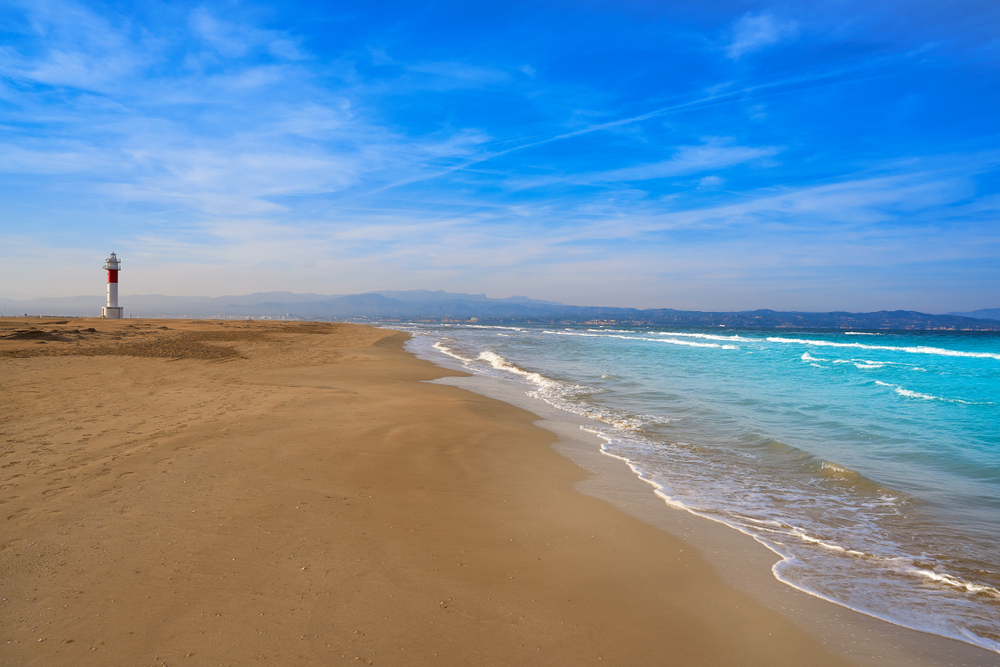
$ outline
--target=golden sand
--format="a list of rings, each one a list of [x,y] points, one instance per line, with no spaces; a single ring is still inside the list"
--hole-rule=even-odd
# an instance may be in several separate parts
[[[572,488],[586,473],[550,448],[554,435],[533,425],[533,414],[454,387],[420,381],[454,374],[403,352],[404,334],[351,324],[122,320],[0,320],[0,583],[3,593],[3,665],[175,665],[826,665],[847,664],[789,621],[722,582],[685,542]]]

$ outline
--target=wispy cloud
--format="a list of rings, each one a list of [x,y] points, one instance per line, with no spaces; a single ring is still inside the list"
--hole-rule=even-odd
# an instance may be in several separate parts
[[[750,13],[739,18],[733,26],[733,38],[726,51],[729,58],[737,60],[749,53],[755,52],[777,43],[796,36],[798,29],[798,24],[791,20],[782,21],[767,13],[754,14]]]
[[[698,145],[680,146],[670,159],[650,164],[645,164],[603,172],[584,177],[586,182],[634,181],[694,174],[716,169],[722,169],[773,156],[780,152],[780,148],[770,146],[756,147],[733,145],[725,138],[713,137]]]
[[[16,81],[97,91],[106,91],[118,89],[154,58],[158,46],[155,41],[141,35],[135,40],[130,37],[131,27],[126,21],[113,22],[80,5],[56,2],[41,2],[28,5],[26,27],[30,36],[40,41],[37,54],[25,55],[10,47],[0,49],[0,74]]]
[[[218,19],[206,7],[199,7],[190,14],[190,23],[195,32],[206,44],[223,56],[229,58],[242,57],[255,48],[264,48],[273,55],[290,60],[300,60],[306,57],[289,36],[279,31],[263,30]]]
[[[0,170],[22,174],[79,174],[87,190],[130,203],[161,203],[211,215],[252,215],[289,210],[279,199],[344,191],[366,178],[376,182],[403,178],[420,172],[435,160],[465,157],[488,137],[478,130],[458,127],[410,137],[394,132],[352,107],[349,96],[359,94],[355,86],[339,93],[313,86],[314,75],[297,64],[249,59],[255,49],[300,61],[304,56],[283,32],[258,29],[218,19],[205,7],[191,12],[188,22],[192,44],[206,46],[227,59],[247,59],[207,73],[199,69],[169,67],[168,56],[158,52],[132,57],[157,37],[114,24],[74,4],[57,3],[32,10],[31,34],[46,46],[42,54],[28,55],[8,47],[0,56],[0,76],[72,89],[83,87],[97,92],[99,97],[71,96],[54,105],[45,90],[8,89],[14,112],[24,122],[38,124],[48,118],[48,133],[8,132]],[[431,76],[493,81],[499,76],[491,69],[447,63],[416,65],[412,69]],[[185,113],[190,108],[211,110],[198,114]]]
[[[706,171],[720,170],[751,162],[759,162],[780,152],[779,147],[755,147],[734,145],[730,139],[719,137],[703,138],[703,143],[695,145],[686,145],[664,150],[672,155],[664,160],[597,172],[581,172],[522,179],[512,179],[505,185],[517,189],[537,188],[560,184],[589,185],[634,182],[701,174]]]
[[[537,204],[498,205],[447,217],[419,211],[419,206],[373,211],[344,208],[342,215],[354,222],[346,226],[308,226],[311,242],[333,246],[349,243],[358,257],[405,256],[424,255],[452,265],[523,266],[545,256],[553,267],[563,262],[599,257],[619,247],[657,247],[657,237],[683,238],[695,232],[699,241],[678,247],[697,254],[703,266],[749,266],[761,252],[786,265],[840,265],[870,262],[880,256],[891,263],[905,260],[924,261],[937,257],[981,257],[997,251],[998,234],[984,234],[997,210],[997,201],[976,199],[970,172],[949,168],[904,170],[891,174],[853,178],[817,186],[753,190],[708,207],[691,201],[665,213],[648,201],[595,197],[565,205],[551,199]],[[951,207],[957,204],[976,208],[979,222],[973,222],[962,212],[960,229],[955,229]],[[715,261],[709,256],[713,248],[741,247],[750,254],[740,260],[727,252]],[[902,243],[918,229],[928,242],[917,251],[912,243]],[[986,246],[958,243],[970,233],[976,234]],[[247,235],[229,235],[230,242],[243,243]],[[935,246],[949,237],[947,250]],[[988,161],[982,160],[979,169],[989,169]]]
[[[813,54],[801,39],[793,63],[771,58],[766,69],[746,66],[752,55],[795,40],[800,25],[778,11],[722,16],[710,12],[687,24],[664,2],[642,26],[629,14],[592,16],[586,27],[526,34],[526,22],[460,23],[436,4],[403,20],[362,6],[318,8],[304,20],[298,8],[234,6],[221,3],[120,16],[105,7],[64,0],[41,0],[0,10],[14,16],[0,51],[0,253],[7,257],[0,278],[17,275],[16,254],[32,244],[59,258],[64,248],[114,242],[115,249],[143,259],[151,285],[157,270],[180,256],[197,269],[184,275],[217,277],[226,291],[258,289],[278,275],[287,289],[340,292],[405,286],[496,291],[497,287],[558,300],[619,302],[615,293],[651,301],[707,294],[709,284],[730,295],[757,281],[775,287],[778,275],[814,285],[842,270],[949,261],[975,263],[999,254],[996,155],[978,148],[995,146],[988,72],[978,70],[974,94],[951,101],[921,70],[939,51],[852,48],[846,57]],[[277,270],[276,255],[297,257],[309,277]],[[811,30],[818,23],[801,7],[794,16]],[[905,107],[891,95],[893,85],[908,95]],[[715,51],[705,56],[705,35],[714,36]]]
[[[410,72],[429,75],[444,81],[452,81],[454,85],[474,85],[502,83],[510,80],[510,74],[499,69],[458,62],[426,62],[407,65],[406,70]]]

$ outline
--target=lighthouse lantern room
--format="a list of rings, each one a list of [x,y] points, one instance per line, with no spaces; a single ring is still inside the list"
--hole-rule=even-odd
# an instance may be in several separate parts
[[[122,319],[123,308],[118,306],[118,273],[120,269],[120,261],[113,251],[106,260],[104,267],[107,271],[107,306],[103,308],[102,317],[110,319]]]

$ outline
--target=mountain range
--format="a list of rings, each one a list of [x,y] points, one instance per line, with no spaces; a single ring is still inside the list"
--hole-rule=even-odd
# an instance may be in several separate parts
[[[758,328],[820,328],[1000,331],[1000,309],[983,309],[970,312],[939,315],[908,311],[882,311],[867,313],[833,312],[784,312],[769,310],[716,312],[576,306],[518,296],[502,299],[489,298],[484,294],[469,294],[422,290],[407,291],[381,291],[349,295],[298,294],[289,292],[274,292],[215,297],[181,297],[158,295],[122,295],[121,302],[127,317],[249,318],[400,320],[445,320],[497,322],[582,323]],[[97,316],[106,301],[99,295],[61,298],[43,298],[26,301],[4,300],[0,315],[24,315]]]

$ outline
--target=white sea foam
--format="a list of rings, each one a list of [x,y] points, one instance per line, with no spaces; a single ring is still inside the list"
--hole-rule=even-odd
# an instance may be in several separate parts
[[[645,461],[640,441],[623,439],[610,432],[587,428],[605,440],[601,452],[625,462],[639,478],[653,486],[655,494],[669,505],[729,526],[752,537],[782,558],[772,569],[778,580],[809,594],[889,622],[971,643],[1000,653],[1000,644],[990,638],[996,624],[987,607],[984,616],[978,616],[968,604],[969,596],[996,599],[997,589],[965,580],[961,577],[917,566],[911,557],[892,552],[892,546],[884,543],[876,522],[853,508],[850,495],[824,497],[824,513],[841,511],[852,527],[839,535],[867,547],[888,546],[890,551],[882,553],[849,545],[814,532],[805,526],[789,523],[790,515],[784,515],[782,520],[759,517],[760,510],[774,511],[777,507],[754,503],[753,498],[763,498],[759,490],[740,496],[745,503],[726,508],[714,507],[725,475],[714,469],[703,470],[692,480],[698,488],[712,488],[709,495],[691,495],[691,489],[673,474],[674,482],[681,482],[681,488],[671,488],[665,480],[653,473]],[[780,497],[783,503],[808,507],[811,498],[787,494],[790,489],[782,489]],[[672,449],[673,472],[689,473],[683,453]],[[889,496],[877,504],[892,511],[897,499]],[[928,597],[919,601],[912,596],[912,581]],[[820,523],[814,526],[828,535],[831,525]],[[919,581],[930,582],[939,586],[920,586]],[[832,468],[846,470],[831,463]]]
[[[605,333],[648,333],[644,331],[625,330],[613,329],[587,329],[587,331]]]
[[[891,387],[898,395],[910,398],[917,398],[925,400],[932,400],[957,403],[968,405],[980,405],[976,403],[958,399],[954,399],[942,397],[921,393],[906,389],[904,387],[876,380],[875,383],[880,386]]]
[[[697,338],[709,340],[724,341],[737,341],[750,342],[758,339],[734,335],[718,335],[699,333],[664,331],[651,332],[646,330],[638,330],[634,331],[630,330],[606,329],[587,329],[588,332],[603,333],[644,334],[649,335],[666,336],[686,338]],[[574,331],[571,328],[566,331]]]
[[[1000,599],[1000,590],[989,586],[976,584],[965,581],[958,577],[918,567],[910,567],[906,569],[907,573],[915,575],[965,591],[998,599]]]
[[[689,346],[692,347],[719,348],[729,350],[740,349],[735,345],[722,345],[710,343],[700,343],[692,341],[681,340],[670,338],[665,338],[663,339],[643,339],[655,342]]]
[[[565,331],[560,331],[546,330],[546,334],[582,337],[613,338],[617,339],[641,341],[672,344],[696,347],[726,349],[740,349],[736,345],[722,345],[715,343],[703,343],[673,338],[652,338],[641,336],[607,335],[603,335],[591,333],[585,333],[571,330]],[[720,337],[727,340],[730,338]]]
[[[475,361],[483,361],[489,364],[492,368],[519,376],[538,386],[547,386],[555,382],[538,373],[524,370],[495,352],[488,350],[483,351],[474,359],[461,355],[452,348],[446,345],[441,341],[437,341],[431,347],[446,355],[462,362],[468,369],[475,370],[474,365]]]
[[[443,344],[442,342],[438,341],[433,344],[433,348],[441,352],[446,355],[466,363],[473,361],[456,353],[450,348]]]
[[[542,333],[548,334],[580,337],[603,338],[611,338],[634,339],[638,340],[641,338],[636,338],[629,336],[606,336],[594,333],[588,333],[572,330],[555,331],[551,330],[547,330]]]
[[[908,352],[912,354],[935,354],[947,357],[971,357],[977,359],[995,359],[1000,361],[1000,355],[992,352],[968,352],[960,350],[949,350],[944,348],[920,346],[916,347],[899,347],[892,345],[866,345],[862,343],[837,343],[827,340],[807,340],[800,338],[785,338],[769,337],[767,342],[776,343],[797,343],[801,345],[814,345],[818,347],[852,347],[867,350],[886,350],[894,352]]]
[[[594,388],[553,379],[536,372],[526,370],[489,349],[480,353],[478,360],[488,363],[492,369],[516,376],[531,383],[533,388],[528,395],[542,400],[562,410],[590,418],[608,425],[628,431],[635,431],[657,425],[665,426],[681,420],[661,415],[633,414],[594,404],[585,403],[579,400],[581,396],[602,393]],[[471,370],[478,370],[473,362],[466,366]]]
[[[518,375],[539,386],[545,386],[553,383],[553,381],[538,373],[524,370],[498,354],[489,350],[480,353],[478,358],[489,363],[493,368]]]
[[[498,329],[522,332],[526,330],[519,327],[513,327],[497,325],[485,325],[465,324],[461,324],[457,325],[463,328],[478,329]]]
[[[838,364],[852,364],[860,370],[875,370],[883,368],[888,365],[905,365],[898,362],[862,359],[834,359],[831,363]],[[804,361],[832,361],[828,359],[818,359],[813,357],[807,352],[800,358]]]
[[[695,338],[701,338],[710,340],[727,341],[752,341],[757,339],[734,335],[716,335],[697,333],[669,332],[657,332],[657,335],[666,336],[688,337]]]
[[[1000,354],[985,352],[976,352],[953,350],[942,348],[923,346],[907,347],[870,345],[859,343],[842,343],[830,341],[775,337],[768,337],[766,341],[787,344],[801,344],[822,347],[856,348],[861,349],[895,351],[917,354],[927,354],[944,356],[978,358],[988,358],[1000,360]]]

